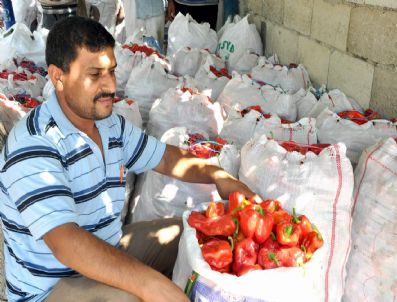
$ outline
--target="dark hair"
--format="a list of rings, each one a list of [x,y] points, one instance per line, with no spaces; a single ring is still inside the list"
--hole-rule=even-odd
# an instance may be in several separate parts
[[[92,52],[97,52],[109,47],[114,47],[115,41],[111,34],[99,23],[93,20],[87,18],[72,16],[58,21],[49,32],[47,40],[45,53],[47,66],[53,64],[61,69],[65,72],[69,72],[70,63],[74,61],[77,56],[77,52],[79,48],[85,48]]]

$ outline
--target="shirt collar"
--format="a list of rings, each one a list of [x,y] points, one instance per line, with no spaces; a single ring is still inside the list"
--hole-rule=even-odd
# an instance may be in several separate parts
[[[59,104],[55,91],[53,91],[53,92],[48,99],[47,104],[50,113],[53,118],[58,126],[62,129],[62,131],[65,135],[77,133],[84,133],[77,128],[76,128],[66,116],[62,110]],[[104,120],[95,121],[95,123],[98,129],[104,126],[105,126],[106,122],[104,122],[108,119],[104,119]]]

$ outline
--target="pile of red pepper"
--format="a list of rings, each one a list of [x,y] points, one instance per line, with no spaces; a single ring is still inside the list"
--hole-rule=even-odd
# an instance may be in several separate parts
[[[30,73],[37,73],[44,77],[47,75],[47,71],[42,67],[39,67],[32,61],[24,59],[18,63],[17,59],[14,58],[14,64],[19,67],[21,67],[24,69],[29,70]]]
[[[152,48],[145,45],[140,45],[135,43],[133,44],[126,44],[122,46],[122,48],[127,49],[134,53],[137,52],[141,52],[146,54],[146,56],[150,56],[150,55],[154,54],[161,58],[164,58],[159,52]]]
[[[189,134],[189,138],[185,143],[189,146],[188,150],[193,154],[198,157],[207,159],[215,156],[219,155],[224,145],[227,144],[227,141],[219,137],[215,141],[211,141],[207,140],[204,136],[198,133]]]
[[[230,79],[233,77],[227,72],[229,71],[225,68],[222,68],[218,70],[215,66],[211,65],[210,66],[210,70],[213,74],[219,78],[220,77],[228,77],[226,78]]]
[[[357,111],[346,111],[340,112],[339,111],[338,116],[344,119],[347,119],[352,121],[359,125],[365,124],[369,121],[376,119],[381,119],[381,115],[377,112],[370,109],[368,109],[362,114],[361,112]]]
[[[309,151],[314,153],[318,156],[320,154],[322,150],[330,146],[330,144],[312,144],[310,145],[300,144],[293,141],[284,141],[279,143],[281,146],[289,152],[291,152],[295,151],[300,153],[304,155]]]
[[[323,245],[323,240],[321,234],[305,215],[296,215],[295,210],[292,215],[283,209],[280,203],[275,200],[264,200],[258,203],[253,200],[247,199],[241,192],[233,192],[229,197],[229,205],[226,212],[223,202],[210,202],[205,212],[199,212],[193,211],[188,218],[189,225],[197,230],[197,237],[203,257],[212,269],[224,273],[228,273],[240,276],[252,271],[282,267],[292,267],[301,266],[312,258],[315,251]]]
[[[29,76],[24,72],[13,72],[5,70],[2,70],[0,73],[0,78],[3,79],[8,79],[9,75],[13,75],[13,80],[16,81],[20,81],[35,80],[36,78],[37,77],[33,75]]]
[[[32,97],[28,94],[19,94],[15,95],[11,98],[18,102],[22,105],[27,108],[34,108],[40,105],[41,104],[39,101]]]

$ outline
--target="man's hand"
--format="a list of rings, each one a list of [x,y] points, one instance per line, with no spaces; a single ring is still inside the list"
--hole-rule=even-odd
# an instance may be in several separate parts
[[[208,163],[207,159],[198,158],[189,153],[188,151],[180,149],[174,146],[167,145],[165,153],[159,164],[155,169],[156,172],[170,176],[186,182],[210,184],[215,184],[222,199],[227,200],[231,192],[238,191],[244,194],[248,198],[254,197],[261,201],[260,197],[250,190],[247,186],[219,167]]]
[[[228,173],[223,170],[219,170],[213,173],[214,182],[217,188],[219,194],[223,200],[228,200],[230,193],[236,191],[243,193],[247,199],[253,198],[259,203],[262,199],[256,194],[246,185],[240,181],[236,179]]]
[[[168,0],[168,4],[166,17],[166,21],[170,20],[171,22],[175,17],[175,4],[173,0]]]
[[[66,266],[76,271],[90,279],[118,288],[139,297],[145,301],[150,301],[169,302],[180,301],[189,302],[188,298],[184,294],[176,285],[160,273],[100,239],[76,225],[72,223],[68,223],[55,228],[46,234],[43,238],[45,242],[58,260]]]

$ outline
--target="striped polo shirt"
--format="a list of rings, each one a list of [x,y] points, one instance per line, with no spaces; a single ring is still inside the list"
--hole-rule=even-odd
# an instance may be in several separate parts
[[[122,235],[120,215],[124,202],[125,178],[120,176],[120,171],[129,170],[139,174],[158,165],[164,153],[165,145],[153,137],[147,135],[120,116],[115,114],[95,123],[100,133],[104,150],[104,157],[98,147],[87,135],[76,128],[63,113],[54,93],[47,102],[34,109],[19,122],[10,133],[0,158],[0,212],[4,236],[4,252],[8,301],[42,301],[61,277],[75,277],[79,274],[60,263],[54,256],[42,238],[49,230],[66,223],[75,223],[115,247]]]

